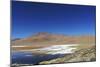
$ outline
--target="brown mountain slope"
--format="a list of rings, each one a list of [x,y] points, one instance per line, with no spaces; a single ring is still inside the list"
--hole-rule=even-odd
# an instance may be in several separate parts
[[[27,46],[25,47],[21,47],[19,48],[24,49],[28,48],[29,49],[34,48],[38,48],[47,46],[54,45],[69,44],[85,44],[83,43],[90,44],[95,44],[95,36],[87,36],[89,35],[83,36],[70,36],[57,34],[53,34],[45,32],[42,32],[38,33],[29,37],[22,39],[12,41],[14,40],[11,41],[11,46]]]

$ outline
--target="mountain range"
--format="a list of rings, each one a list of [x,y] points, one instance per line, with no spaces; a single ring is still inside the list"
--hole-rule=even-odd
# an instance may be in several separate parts
[[[91,44],[95,44],[95,36],[89,35],[74,36],[65,35],[59,34],[55,34],[44,32],[41,32],[37,33],[28,37],[20,39],[21,38],[19,38],[12,40],[11,41],[11,46],[27,46],[28,49],[30,49],[34,47],[35,48],[39,48],[48,46],[53,45],[69,44],[85,44],[83,43],[90,45]],[[26,49],[26,47],[25,47],[21,47],[18,49],[23,49],[21,48]]]

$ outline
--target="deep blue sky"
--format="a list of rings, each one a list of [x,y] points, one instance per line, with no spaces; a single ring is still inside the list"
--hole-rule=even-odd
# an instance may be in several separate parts
[[[96,18],[95,14],[96,10],[95,12],[96,7],[94,6],[86,6],[78,5],[74,5],[54,4],[41,3],[27,2],[23,2],[13,1],[12,4],[12,37],[15,38],[21,38],[29,36],[38,32],[47,32],[60,34],[73,35],[95,35],[95,16]]]

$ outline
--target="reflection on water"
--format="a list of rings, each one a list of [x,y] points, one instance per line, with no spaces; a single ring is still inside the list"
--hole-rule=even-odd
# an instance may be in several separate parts
[[[44,55],[42,54],[35,54],[24,52],[15,52],[13,53],[12,54],[12,64],[38,64],[39,62],[48,60],[60,57],[63,57],[65,55],[63,54],[57,54],[53,55],[49,54]]]

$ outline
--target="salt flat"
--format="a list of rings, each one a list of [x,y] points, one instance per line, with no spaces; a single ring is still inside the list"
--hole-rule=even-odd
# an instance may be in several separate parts
[[[77,48],[72,46],[78,46],[78,44],[64,44],[62,45],[54,45],[47,47],[39,48],[35,49],[21,50],[18,51],[22,52],[35,52],[39,53],[52,54],[62,54],[73,53],[75,51],[72,51],[76,49]],[[12,46],[15,47],[25,47],[23,46]]]

